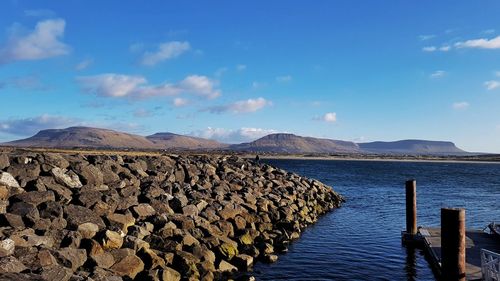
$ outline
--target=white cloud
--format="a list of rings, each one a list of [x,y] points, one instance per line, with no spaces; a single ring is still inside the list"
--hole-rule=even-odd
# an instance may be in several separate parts
[[[174,98],[172,104],[176,107],[182,107],[188,105],[189,101],[189,100],[182,98]]]
[[[0,121],[0,132],[8,133],[10,134],[22,136],[29,136],[34,134],[41,130],[46,129],[52,129],[63,128],[76,125],[80,123],[80,121],[76,119],[66,117],[45,114],[31,118],[11,119]]]
[[[426,41],[432,39],[436,37],[435,35],[430,34],[428,35],[420,35],[419,38],[421,41]]]
[[[59,39],[64,35],[65,25],[65,21],[62,19],[52,19],[38,22],[34,30],[31,32],[23,36],[17,36],[15,35],[9,39],[5,46],[0,47],[0,64],[23,60],[37,60],[69,54],[70,48]]]
[[[216,82],[204,76],[194,75],[189,76],[177,83],[166,83],[155,85],[151,85],[143,76],[135,76],[110,73],[91,76],[85,76],[77,77],[77,80],[81,87],[82,91],[100,96],[120,98],[120,97],[141,98],[146,98],[158,96],[174,96],[183,93],[193,94],[210,99],[220,96],[220,90],[216,89]]]
[[[427,47],[423,47],[422,50],[422,51],[427,52],[433,52],[437,50],[438,49],[434,46],[425,46]]]
[[[441,70],[438,70],[434,72],[430,75],[430,78],[437,79],[444,77],[447,73],[445,71]]]
[[[222,67],[220,68],[219,68],[215,71],[214,76],[218,78],[222,77],[227,71],[228,70],[227,67]]]
[[[240,64],[236,66],[236,70],[238,71],[242,71],[246,70],[247,66],[243,64]]]
[[[217,83],[205,76],[195,75],[190,75],[180,82],[178,86],[184,91],[201,96],[211,99],[217,98],[221,95],[220,90],[214,89]]]
[[[468,108],[470,104],[468,102],[462,101],[464,102],[456,102],[452,104],[452,108],[456,110],[464,110]]]
[[[75,65],[75,70],[80,71],[86,69],[92,64],[93,64],[93,59],[85,59]]]
[[[500,49],[500,36],[497,36],[497,37],[490,39],[481,38],[479,39],[468,40],[463,42],[459,42],[455,43],[455,47],[460,48],[470,48],[491,49]]]
[[[219,113],[217,114],[228,112],[236,114],[244,113],[248,113],[255,112],[264,108],[264,107],[272,105],[273,103],[261,97],[255,99],[251,99],[239,101],[229,104],[209,107],[204,110],[213,113]]]
[[[439,50],[445,52],[449,51],[451,48],[451,46],[447,45],[440,47]]]
[[[488,91],[489,90],[493,90],[499,88],[500,88],[500,81],[491,80],[489,81],[484,82],[484,84]]]
[[[500,71],[496,71],[495,74],[495,76],[500,77]]]
[[[163,61],[177,57],[187,51],[191,48],[189,43],[187,42],[171,41],[173,42],[167,42],[160,44],[155,52],[148,52],[144,53],[142,57],[140,62],[144,65],[151,66],[155,65]]]
[[[198,130],[190,133],[190,135],[203,138],[216,140],[221,142],[228,143],[234,143],[249,142],[270,134],[279,132],[273,129],[252,128],[244,127],[239,129],[233,130],[226,129],[220,128],[215,128],[209,127],[202,130]]]
[[[252,83],[252,88],[257,89],[261,88],[266,86],[268,84],[264,83],[255,81],[253,82]]]
[[[292,80],[292,76],[288,75],[284,75],[286,76],[280,76],[276,77],[276,81],[279,82],[285,83],[286,82],[290,82]]]
[[[324,114],[323,119],[322,117],[323,121],[327,122],[331,122],[332,123],[337,121],[337,118],[336,113],[332,112]]]

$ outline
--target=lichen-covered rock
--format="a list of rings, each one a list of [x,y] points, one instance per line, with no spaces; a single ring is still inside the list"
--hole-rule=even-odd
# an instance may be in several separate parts
[[[5,172],[0,172],[0,185],[3,185],[9,187],[19,188],[20,186],[16,179],[9,173]]]

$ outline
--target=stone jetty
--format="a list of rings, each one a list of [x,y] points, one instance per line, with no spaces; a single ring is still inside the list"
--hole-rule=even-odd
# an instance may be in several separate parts
[[[0,153],[0,280],[43,280],[52,281],[107,280],[111,281],[130,280],[210,280],[251,279],[246,273],[256,261],[273,262],[277,260],[277,253],[286,252],[289,243],[300,236],[302,230],[317,220],[320,215],[340,206],[344,199],[329,187],[317,181],[264,164],[260,164],[234,156],[204,155],[152,155],[81,153],[62,153],[10,151]]]

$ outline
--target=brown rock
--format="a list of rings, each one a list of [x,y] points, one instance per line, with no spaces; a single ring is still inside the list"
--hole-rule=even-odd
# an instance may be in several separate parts
[[[223,272],[232,272],[237,271],[237,268],[235,266],[228,262],[224,260],[221,260],[219,264],[218,269]]]
[[[25,265],[16,258],[12,256],[8,256],[10,257],[5,257],[0,259],[0,273],[18,273],[27,269]]]
[[[29,203],[36,206],[42,203],[49,201],[55,201],[55,197],[54,192],[50,191],[34,191],[30,192],[26,192],[13,196],[14,200],[23,201],[21,202]]]
[[[106,229],[105,235],[103,239],[103,247],[106,249],[116,249],[121,248],[121,247],[123,244],[123,237],[118,233],[113,231],[107,230]]]
[[[122,230],[125,233],[129,232],[128,231],[128,227],[134,225],[135,223],[135,219],[132,215],[128,214],[127,215],[114,213],[115,214],[111,214],[106,217],[109,223],[110,228],[116,231]]]
[[[180,281],[181,279],[181,274],[177,271],[169,267],[165,267],[163,270],[162,275],[162,281]]]
[[[117,274],[121,276],[127,276],[133,279],[140,272],[144,270],[144,264],[141,260],[141,259],[134,255],[131,255],[124,258],[112,266],[111,269],[113,271]]]
[[[69,226],[73,228],[73,229],[77,229],[79,225],[90,222],[96,224],[100,230],[105,228],[106,226],[101,218],[97,215],[91,210],[87,208],[81,206],[71,205],[66,205],[64,209],[65,216]]]
[[[54,254],[56,258],[63,266],[70,268],[74,271],[75,271],[86,262],[87,258],[87,254],[85,250],[84,249],[66,248],[62,248],[54,252]]]
[[[87,223],[80,224],[77,229],[77,230],[82,236],[82,238],[86,239],[90,239],[94,237],[99,230],[99,226],[91,222],[85,222]]]
[[[133,210],[136,215],[140,217],[147,217],[152,216],[156,214],[156,211],[151,205],[143,203],[133,207]]]
[[[58,264],[56,258],[51,254],[49,250],[44,249],[39,251],[37,256],[39,260],[39,262],[42,267],[46,267]]]
[[[69,281],[73,273],[71,269],[58,265],[55,265],[43,268],[41,275],[46,280],[50,280],[50,281],[54,280],[61,281]]]

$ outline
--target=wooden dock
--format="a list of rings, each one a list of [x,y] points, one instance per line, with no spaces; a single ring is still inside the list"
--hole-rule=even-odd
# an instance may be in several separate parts
[[[482,248],[498,253],[500,253],[500,242],[491,235],[479,230],[466,230],[466,272],[467,280],[482,280],[481,265],[481,257],[480,252]],[[417,236],[421,237],[422,244],[429,257],[430,262],[435,271],[440,275],[441,269],[441,227],[419,227]]]

